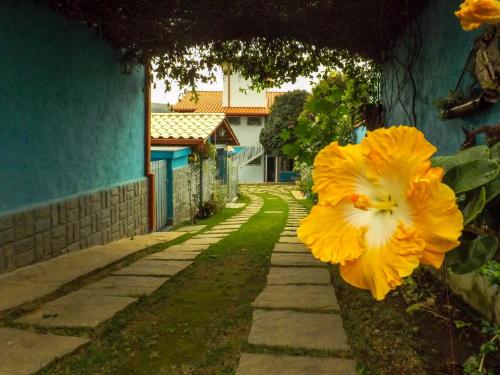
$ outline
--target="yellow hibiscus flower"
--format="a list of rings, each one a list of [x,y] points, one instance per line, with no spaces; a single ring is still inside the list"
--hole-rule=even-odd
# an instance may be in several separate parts
[[[399,126],[371,131],[361,144],[341,147],[335,141],[319,152],[315,160],[313,176],[313,190],[319,194],[319,202],[301,223],[297,235],[311,250],[314,256],[324,262],[339,263],[342,277],[349,283],[357,287],[370,290],[376,299],[381,300],[420,264],[428,264],[437,268],[441,266],[446,252],[456,247],[463,228],[463,217],[457,206],[454,192],[441,181],[443,174],[442,168],[432,168],[430,158],[437,149],[426,141],[422,133],[413,127]]]
[[[467,0],[460,5],[460,9],[454,13],[460,20],[462,27],[465,31],[471,31],[480,27],[483,23],[492,24],[496,24],[500,23],[500,1],[496,0]]]

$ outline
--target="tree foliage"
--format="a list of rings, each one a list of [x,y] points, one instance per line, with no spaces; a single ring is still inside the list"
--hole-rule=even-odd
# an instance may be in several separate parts
[[[297,77],[313,74],[320,65],[342,69],[345,62],[362,57],[381,62],[402,32],[418,15],[426,4],[428,0],[418,0],[402,2],[398,0],[305,1],[297,0],[222,0],[212,1],[190,0],[46,0],[53,8],[71,18],[82,21],[102,35],[113,45],[126,51],[126,58],[142,63],[149,58],[153,60],[156,77],[166,81],[168,90],[170,81],[177,81],[181,86],[194,88],[197,81],[208,81],[214,78],[215,68],[222,63],[228,62],[245,77],[262,86],[270,84],[277,86],[285,82],[293,82]]]
[[[312,165],[314,158],[319,151],[331,142],[337,141],[342,145],[352,142],[353,126],[361,120],[360,107],[364,104],[375,101],[378,97],[377,84],[377,69],[366,62],[362,64],[351,64],[344,73],[332,72],[314,88],[312,94],[306,103],[303,111],[299,118],[298,125],[290,131],[290,137],[296,140],[293,144],[288,144],[284,146],[283,150],[286,155],[308,165]]]
[[[443,181],[457,193],[458,203],[464,217],[465,226],[460,245],[446,255],[447,265],[454,273],[468,273],[480,268],[480,272],[488,277],[492,284],[500,285],[500,276],[498,272],[498,263],[491,260],[499,257],[498,250],[500,231],[500,224],[498,220],[498,214],[500,207],[500,142],[490,148],[483,145],[470,148],[453,155],[437,157],[433,158],[433,166],[438,166],[444,169],[445,173]]]
[[[285,144],[294,143],[297,138],[290,136],[297,123],[299,116],[303,110],[306,100],[309,95],[305,90],[295,90],[284,93],[276,98],[271,110],[270,116],[265,126],[260,133],[260,142],[264,147],[266,153],[277,155],[282,155],[282,149]]]

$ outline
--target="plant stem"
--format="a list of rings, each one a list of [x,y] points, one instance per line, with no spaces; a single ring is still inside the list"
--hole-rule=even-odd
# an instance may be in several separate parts
[[[478,371],[482,373],[486,356],[486,353],[483,353],[480,364]],[[489,342],[494,342],[498,337],[496,334]]]

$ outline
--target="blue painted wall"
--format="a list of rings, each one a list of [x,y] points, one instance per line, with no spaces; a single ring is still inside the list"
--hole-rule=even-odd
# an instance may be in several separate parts
[[[168,146],[163,150],[157,150],[153,149],[151,153],[151,157],[152,161],[162,160],[166,160],[167,164],[167,179],[166,183],[167,197],[167,218],[173,221],[173,216],[174,214],[173,209],[174,205],[173,198],[173,191],[174,187],[173,182],[173,170],[180,168],[187,167],[189,163],[188,159],[192,152],[191,148],[189,147],[180,148],[174,147],[175,151],[173,150],[168,150]]]
[[[430,0],[429,4],[420,19],[422,36],[422,50],[413,69],[417,88],[416,112],[418,128],[424,131],[427,138],[438,147],[440,154],[454,153],[463,142],[464,138],[461,128],[471,129],[483,125],[500,123],[500,103],[490,109],[465,118],[441,121],[433,104],[437,98],[447,96],[450,89],[454,89],[467,59],[471,47],[474,40],[484,28],[474,32],[466,32],[461,29],[459,21],[454,15],[454,11],[458,9],[462,0]],[[402,68],[394,69],[390,67],[398,65],[389,63],[385,67],[386,91],[395,93],[394,83],[400,81],[402,76]],[[400,103],[395,103],[388,120],[388,125],[403,124],[410,124],[409,119]],[[407,108],[411,108],[411,86],[408,81],[402,93],[402,100]],[[405,56],[405,49],[401,41],[396,50],[396,55]],[[465,86],[472,82],[471,76],[466,75]],[[386,106],[390,101],[387,94],[384,100]]]
[[[357,144],[361,143],[362,139],[366,136],[367,130],[367,129],[365,125],[357,127],[354,131],[354,140],[356,144]]]
[[[23,0],[2,0],[0,6],[0,98],[0,213],[5,211],[102,188],[142,178],[144,174],[144,97],[143,93],[144,73],[142,67],[135,67],[132,75],[122,75],[118,61],[121,52],[111,47],[100,37],[81,23],[69,20],[49,9],[43,1]]]

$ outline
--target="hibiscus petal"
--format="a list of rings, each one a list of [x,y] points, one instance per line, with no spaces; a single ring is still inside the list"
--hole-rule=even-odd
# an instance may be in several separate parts
[[[463,217],[461,212],[457,207],[455,195],[452,189],[442,183],[425,180],[417,182],[413,185],[412,190],[408,194],[408,200],[411,206],[412,218],[419,237],[423,239],[426,243],[422,258],[421,263],[431,265],[438,269],[441,266],[446,252],[456,247],[459,243],[458,239],[461,235],[463,227]]]
[[[343,264],[347,261],[357,259],[365,250],[364,232],[367,230],[361,227],[356,227],[350,224],[345,218],[346,209],[350,208],[347,203],[342,202],[336,206],[319,204],[313,207],[310,213],[306,218],[302,220],[297,232],[299,239],[310,248],[313,255],[317,258],[324,262],[339,263]]]
[[[402,195],[407,188],[412,176],[416,174],[424,174],[431,167],[430,157],[436,152],[436,148],[427,141],[422,132],[413,127],[403,126],[398,126],[385,129],[378,129],[373,132],[369,132],[367,137],[361,143],[362,151],[367,167],[366,172],[368,177],[375,181],[379,181],[389,190],[397,192]]]
[[[424,241],[418,238],[415,231],[405,229],[401,224],[396,231],[395,236],[382,247],[376,248],[370,248],[356,260],[348,262],[340,266],[341,275],[346,282],[356,287],[364,289],[369,289],[376,300],[382,300],[389,291],[395,288],[402,283],[402,278],[411,274],[418,265],[424,246]]]
[[[500,2],[497,0],[467,0],[460,5],[460,9],[454,13],[460,20],[462,27],[465,31],[469,31],[479,28],[483,23],[496,24],[500,23]]]
[[[333,142],[318,153],[314,163],[313,178],[314,182],[313,191],[319,193],[319,200],[327,204],[335,205],[344,198],[349,196],[354,192],[355,187],[359,180],[364,178],[362,167],[363,163],[360,146],[358,145],[349,145],[344,147],[340,147],[337,142]]]

